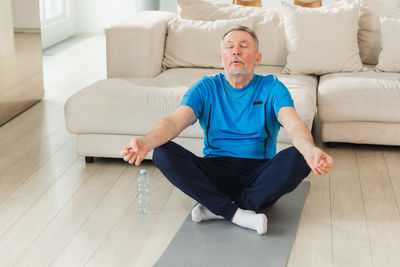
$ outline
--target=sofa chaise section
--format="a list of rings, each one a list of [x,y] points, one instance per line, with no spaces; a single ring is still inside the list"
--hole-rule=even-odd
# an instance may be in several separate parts
[[[370,144],[393,145],[400,145],[400,73],[380,72],[373,71],[375,66],[369,65],[364,65],[368,71],[352,73],[337,73],[324,75],[320,77],[318,89],[318,115],[322,123],[322,140],[325,142],[341,142]]]

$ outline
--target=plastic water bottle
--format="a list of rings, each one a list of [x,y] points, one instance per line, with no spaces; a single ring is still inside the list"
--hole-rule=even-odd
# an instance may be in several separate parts
[[[150,206],[150,177],[145,169],[142,169],[137,179],[137,212],[142,215],[146,215],[149,214]]]

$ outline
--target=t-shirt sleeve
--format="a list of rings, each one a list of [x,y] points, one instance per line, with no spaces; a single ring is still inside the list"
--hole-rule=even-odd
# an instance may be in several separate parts
[[[281,108],[289,106],[294,108],[294,103],[290,93],[287,87],[280,81],[276,78],[274,82],[275,84],[272,97],[272,102],[273,108],[276,118],[278,118],[278,114]]]
[[[180,106],[189,106],[194,112],[197,120],[200,118],[203,112],[203,105],[204,99],[201,93],[204,86],[204,82],[203,79],[202,79],[190,87],[186,92],[180,104]]]

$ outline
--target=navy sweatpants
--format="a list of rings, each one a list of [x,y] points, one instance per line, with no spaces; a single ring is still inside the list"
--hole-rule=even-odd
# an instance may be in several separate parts
[[[176,143],[170,141],[153,151],[153,162],[161,171],[170,182],[186,194],[209,209],[214,214],[223,216],[226,220],[231,220],[238,207],[247,210],[258,210],[273,205],[281,196],[294,190],[300,183],[310,173],[310,169],[305,160],[294,146],[281,151],[272,159],[246,159],[230,157],[216,157],[200,158]]]

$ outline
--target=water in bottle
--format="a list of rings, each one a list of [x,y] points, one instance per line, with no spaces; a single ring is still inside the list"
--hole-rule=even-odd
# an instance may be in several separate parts
[[[139,214],[144,215],[149,214],[150,204],[150,178],[146,170],[142,169],[137,179],[137,210]]]

